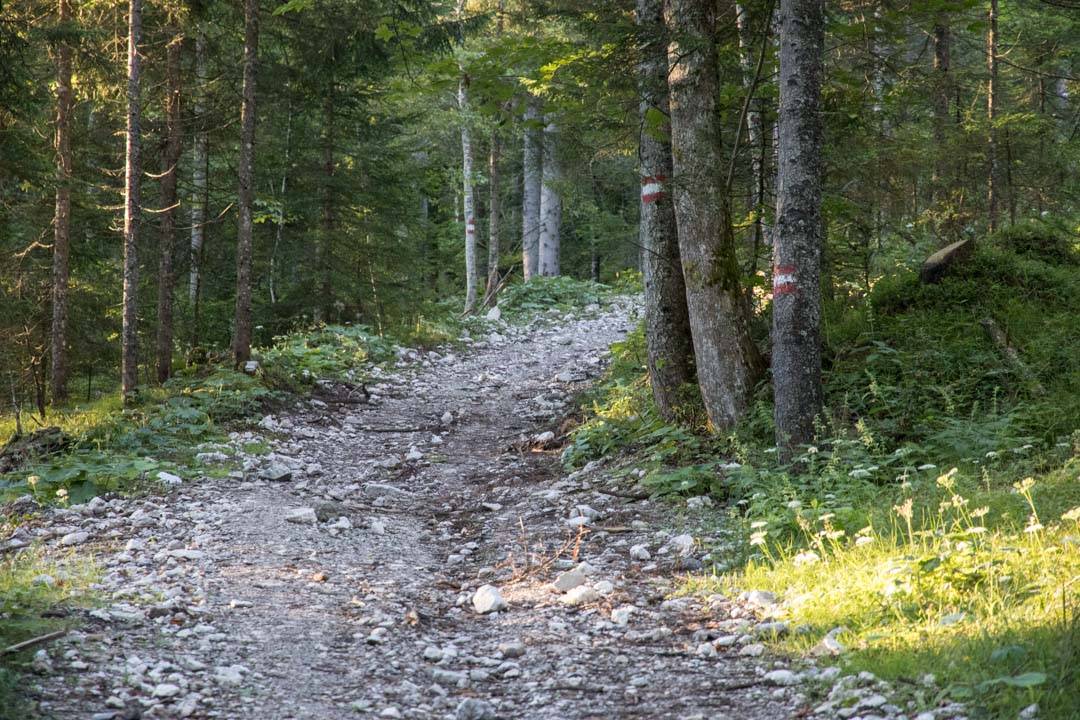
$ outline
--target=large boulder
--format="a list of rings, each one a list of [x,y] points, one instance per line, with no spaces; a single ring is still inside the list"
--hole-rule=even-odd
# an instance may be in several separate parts
[[[974,249],[974,243],[970,238],[949,245],[936,252],[924,261],[920,274],[920,279],[923,283],[936,284],[945,276],[954,265],[967,259],[972,253]]]

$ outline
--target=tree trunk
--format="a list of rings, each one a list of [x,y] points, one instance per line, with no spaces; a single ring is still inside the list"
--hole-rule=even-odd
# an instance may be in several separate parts
[[[781,0],[780,113],[777,231],[774,243],[772,357],[775,411],[776,439],[782,458],[789,458],[793,447],[813,440],[814,420],[822,405],[820,330],[821,326],[820,266],[822,253],[821,199],[822,195],[822,145],[821,92],[824,22],[823,0]]]
[[[558,138],[558,127],[552,119],[548,117],[543,131],[542,172],[542,182],[540,200],[539,274],[543,276],[558,276],[560,272],[560,239],[562,211],[561,191],[558,186],[562,178],[561,167],[557,152]]]
[[[122,364],[121,373],[123,402],[128,405],[134,398],[138,379],[138,343],[137,320],[138,270],[137,253],[141,206],[140,70],[139,44],[141,40],[142,0],[129,0],[128,40],[127,111],[126,130],[123,277],[122,323]]]
[[[715,430],[728,430],[744,415],[761,369],[761,359],[749,335],[747,307],[742,298],[730,210],[723,187],[719,113],[717,108],[718,82],[715,28],[715,4],[709,0],[668,0],[668,25],[672,40],[668,50],[674,181],[674,205],[699,385],[708,416]]]
[[[288,103],[283,166],[280,187],[278,208],[276,218],[275,238],[269,260],[268,283],[269,297],[271,304],[275,304],[277,300],[275,285],[276,261],[277,252],[282,243],[285,215],[285,209],[288,173],[290,167],[292,127],[293,119],[293,104],[291,96]]]
[[[989,232],[997,230],[999,201],[997,135],[996,124],[998,101],[997,36],[998,0],[990,0],[988,16],[989,24],[987,36],[987,64],[988,70],[987,107],[988,137],[987,151],[988,165],[987,171],[988,193],[988,214]]]
[[[933,121],[934,159],[932,183],[934,200],[939,202],[946,194],[944,177],[948,152],[946,148],[946,130],[949,120],[949,100],[951,95],[950,64],[950,31],[947,16],[940,15],[933,29],[934,57],[933,66],[935,79],[934,84]]]
[[[238,211],[236,295],[233,348],[235,366],[240,367],[250,359],[252,334],[252,210],[254,186],[254,151],[256,116],[256,81],[259,23],[258,13],[259,5],[258,0],[244,0],[244,12],[245,24],[241,129],[242,133],[238,172]]]
[[[539,100],[530,94],[527,99],[524,117],[523,168],[522,236],[523,254],[523,277],[526,282],[538,273],[539,265],[540,212],[542,177],[542,147],[541,132],[537,125],[540,120]]]
[[[323,185],[322,190],[321,227],[316,252],[316,269],[319,285],[313,316],[316,321],[330,321],[333,299],[332,272],[333,268],[332,245],[335,222],[333,187],[335,168],[334,153],[335,102],[332,86],[324,97],[323,116],[324,124],[322,142]]]
[[[458,94],[458,103],[461,116],[461,136],[463,163],[463,209],[465,228],[465,262],[466,286],[465,311],[470,312],[475,308],[477,300],[477,246],[473,176],[473,155],[468,116],[468,78],[463,71],[459,81]]]
[[[196,30],[195,45],[195,84],[193,116],[196,127],[193,140],[191,208],[190,216],[191,226],[190,251],[189,292],[189,302],[194,306],[197,302],[200,289],[200,271],[202,248],[204,243],[207,202],[208,134],[205,120],[207,84],[206,40],[204,27],[199,23]]]
[[[663,22],[663,0],[637,0],[637,23],[640,34],[638,69],[640,101],[640,135],[639,156],[641,181],[639,243],[642,249],[645,296],[645,329],[649,378],[658,413],[667,420],[675,419],[680,387],[693,381],[691,333],[674,210],[668,188],[672,174],[670,127],[666,120],[670,113],[667,84],[666,32]],[[598,275],[599,263],[594,249],[595,268],[594,275]]]
[[[160,243],[158,301],[157,305],[158,321],[156,341],[157,373],[158,382],[163,382],[171,376],[173,345],[173,304],[176,207],[178,203],[177,188],[177,168],[181,155],[182,132],[181,123],[181,66],[182,35],[177,34],[168,45],[166,67],[167,82],[166,115],[166,141],[162,160],[164,166],[161,178],[161,200],[163,207],[160,220]]]
[[[763,99],[755,88],[755,65],[751,31],[748,12],[742,5],[736,4],[736,19],[740,49],[740,62],[743,78],[743,84],[746,91],[755,93],[749,104],[746,119],[748,142],[751,149],[751,164],[752,176],[751,205],[754,209],[754,220],[751,233],[751,275],[756,269],[757,252],[763,242],[767,242],[763,216],[766,184],[764,174],[764,126]],[[763,31],[767,36],[771,21],[763,23]],[[768,41],[767,37],[762,39],[763,43]]]
[[[55,141],[56,161],[56,178],[52,283],[51,368],[51,386],[54,401],[66,399],[68,378],[66,336],[68,313],[68,292],[70,269],[69,255],[70,245],[70,221],[72,162],[70,142],[70,120],[72,105],[72,49],[62,38],[56,50],[57,91]],[[64,33],[72,19],[70,0],[58,0],[58,23]]]
[[[501,213],[500,180],[499,164],[501,157],[501,140],[496,129],[491,132],[489,160],[489,216],[488,271],[484,297],[489,298],[489,302],[494,302],[494,295],[500,278],[499,269],[500,244],[499,219]]]

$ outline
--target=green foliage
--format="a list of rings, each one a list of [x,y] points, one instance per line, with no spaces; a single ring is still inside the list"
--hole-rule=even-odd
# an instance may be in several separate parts
[[[572,309],[585,307],[591,304],[600,304],[614,292],[611,287],[590,281],[580,280],[568,276],[536,277],[526,283],[519,283],[507,287],[500,296],[499,305],[509,320],[522,321],[538,314],[556,311],[564,314]]]
[[[1,649],[64,627],[67,623],[62,620],[42,616],[48,611],[64,607],[88,606],[94,600],[88,588],[98,573],[90,563],[70,557],[49,559],[36,552],[25,552],[0,560],[0,647]],[[21,685],[19,675],[26,670],[34,653],[39,648],[33,647],[13,655],[0,657],[0,720],[20,720],[31,716],[20,691]],[[0,533],[6,536],[12,528],[0,521]],[[46,575],[52,582],[44,581]]]
[[[294,387],[298,385],[309,385],[322,378],[332,378],[341,379],[366,362],[379,362],[393,357],[393,343],[373,333],[369,327],[332,325],[319,328],[309,333],[296,333],[275,338],[275,344],[258,352],[266,376],[277,386]]]

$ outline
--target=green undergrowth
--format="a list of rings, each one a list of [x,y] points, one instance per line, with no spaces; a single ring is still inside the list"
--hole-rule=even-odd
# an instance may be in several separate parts
[[[894,271],[857,305],[827,308],[824,340],[826,408],[818,423],[817,438],[785,465],[773,448],[771,389],[764,382],[745,422],[727,437],[707,437],[699,404],[689,392],[681,425],[666,424],[656,415],[644,371],[646,350],[640,331],[614,347],[610,372],[586,399],[585,417],[563,455],[570,466],[621,452],[630,466],[645,469],[644,485],[660,495],[712,494],[725,500],[729,526],[742,529],[743,542],[713,549],[716,564],[708,575],[687,579],[685,591],[772,590],[782,599],[782,617],[802,630],[776,642],[782,651],[805,654],[835,628],[844,651],[835,659],[849,672],[867,670],[896,682],[922,708],[950,698],[967,702],[976,716],[1009,718],[1036,702],[1042,718],[1071,718],[1080,701],[1080,356],[1080,268],[1075,239],[1035,226],[1020,226],[983,243],[938,285],[921,285],[914,270]],[[988,321],[1002,330],[1024,367],[1009,363],[985,329]],[[916,689],[925,672],[938,678],[938,694]]]
[[[621,274],[612,286],[566,276],[534,278],[527,283],[520,283],[508,286],[500,296],[498,304],[504,318],[511,322],[526,322],[535,316],[554,311],[565,313],[571,310],[605,302],[615,295],[636,292],[641,278],[638,274],[627,272]]]
[[[89,588],[99,574],[93,564],[72,554],[49,558],[37,552],[25,552],[0,560],[0,649],[56,631],[66,629],[70,623],[68,616],[70,609],[92,605],[95,599]],[[3,656],[0,666],[0,720],[19,720],[30,716],[23,690],[25,682],[23,675],[28,669],[34,655],[41,645]],[[0,522],[0,531],[5,537],[11,528]]]

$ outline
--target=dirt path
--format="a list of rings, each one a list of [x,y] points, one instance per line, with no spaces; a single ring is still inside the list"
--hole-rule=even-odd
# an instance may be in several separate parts
[[[666,599],[678,571],[699,568],[704,549],[671,530],[670,506],[606,493],[627,491],[597,468],[565,477],[556,450],[542,452],[543,436],[570,407],[569,399],[601,371],[606,347],[629,329],[634,308],[628,301],[528,330],[510,329],[464,353],[419,355],[374,386],[371,404],[311,404],[292,416],[263,420],[275,453],[247,460],[244,478],[185,482],[167,497],[101,502],[54,514],[37,531],[40,540],[84,532],[104,574],[105,607],[89,614],[83,630],[52,646],[41,660],[40,712],[53,718],[219,718],[263,720],[359,718],[787,718],[806,708],[806,701],[781,673],[767,676],[754,637],[756,622],[741,605],[715,595],[706,602]],[[482,584],[497,587],[507,609],[487,614],[477,612],[473,594]],[[560,580],[574,589],[562,594],[550,583],[585,562]],[[258,438],[234,436],[234,449]]]

